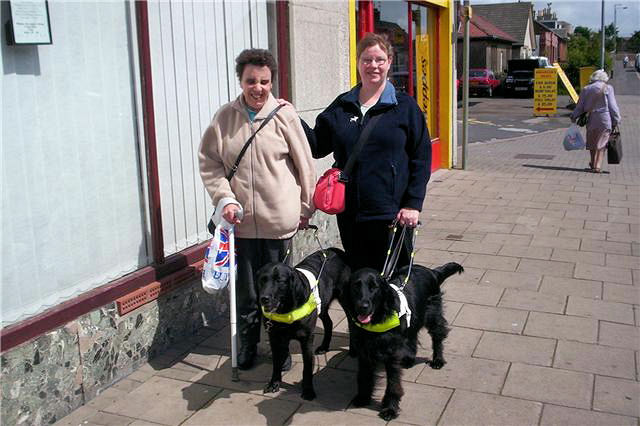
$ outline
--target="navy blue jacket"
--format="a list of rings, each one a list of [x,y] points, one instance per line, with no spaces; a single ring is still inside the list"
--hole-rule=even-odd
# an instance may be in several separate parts
[[[333,152],[335,161],[334,166],[343,169],[364,127],[373,115],[384,114],[376,124],[358,157],[347,184],[346,211],[342,214],[353,215],[356,221],[379,220],[391,220],[395,218],[399,210],[406,207],[421,210],[425,196],[431,168],[431,144],[424,115],[413,98],[396,90],[387,80],[385,88],[378,102],[362,117],[358,100],[360,85],[339,96],[317,117],[313,131],[303,122],[314,158],[321,158]]]

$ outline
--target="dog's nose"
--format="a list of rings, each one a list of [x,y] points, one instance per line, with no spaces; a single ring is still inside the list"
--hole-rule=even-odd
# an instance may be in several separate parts
[[[365,301],[361,301],[359,304],[359,309],[362,311],[367,311],[369,309],[370,305],[370,303]]]
[[[261,296],[260,299],[260,303],[265,306],[269,304],[270,300],[271,299],[267,296]]]

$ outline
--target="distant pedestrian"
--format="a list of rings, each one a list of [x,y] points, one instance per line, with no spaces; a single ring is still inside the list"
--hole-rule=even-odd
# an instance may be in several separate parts
[[[590,76],[590,83],[582,89],[577,105],[571,116],[571,121],[575,122],[582,113],[588,113],[586,147],[590,152],[589,172],[600,173],[605,149],[612,130],[617,127],[621,120],[619,109],[614,95],[614,91],[613,87],[607,84],[609,77],[604,70],[597,70]]]

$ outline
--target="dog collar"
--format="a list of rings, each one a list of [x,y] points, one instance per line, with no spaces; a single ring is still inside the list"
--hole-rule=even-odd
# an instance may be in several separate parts
[[[288,324],[290,324],[303,318],[307,316],[313,312],[316,308],[316,302],[313,293],[311,293],[306,303],[292,311],[284,314],[267,312],[261,305],[263,315],[268,319],[277,322]]]
[[[400,324],[400,318],[397,312],[394,311],[391,315],[386,318],[382,323],[372,324],[361,324],[356,320],[352,321],[359,327],[371,332],[375,332],[379,333],[381,332],[385,332],[399,326]]]

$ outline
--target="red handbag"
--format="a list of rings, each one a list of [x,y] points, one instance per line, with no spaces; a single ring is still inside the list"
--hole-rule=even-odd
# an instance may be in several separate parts
[[[314,207],[328,214],[335,214],[343,212],[346,206],[345,198],[346,192],[346,185],[348,181],[348,177],[358,155],[376,123],[380,118],[382,114],[378,114],[371,118],[363,130],[355,147],[346,164],[344,171],[337,168],[328,169],[317,182],[313,198]]]
[[[336,214],[345,211],[345,202],[346,180],[341,179],[341,170],[337,168],[332,168],[327,170],[317,182],[313,198],[313,202],[316,208],[328,214]]]

